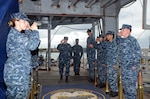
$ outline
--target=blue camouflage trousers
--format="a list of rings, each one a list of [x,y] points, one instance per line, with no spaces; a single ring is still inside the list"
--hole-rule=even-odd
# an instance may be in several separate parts
[[[77,72],[77,75],[80,71],[80,65],[81,61],[80,63],[80,57],[74,57],[73,59],[74,69],[75,75]]]
[[[70,70],[70,60],[66,61],[59,61],[59,74],[62,75],[63,75],[64,69],[64,67],[66,67],[65,76],[69,76]]]
[[[7,87],[7,94],[6,92],[7,96],[7,99],[26,99],[29,93],[29,88],[30,90],[29,85],[29,80],[30,82],[29,77],[29,75],[23,75],[23,73],[21,74],[24,76],[20,76],[16,75],[15,77],[15,74],[10,74],[13,75],[9,78],[11,79],[5,79]],[[20,78],[19,80],[17,79]]]
[[[125,94],[125,99],[137,99],[137,95],[136,84],[138,76],[138,70],[137,69],[135,70],[130,69],[122,68],[122,82]]]
[[[112,65],[107,65],[107,78],[111,91],[116,92],[118,92],[118,75],[117,77],[118,71],[118,67],[114,68],[112,68]]]
[[[36,76],[37,74],[36,68],[39,66],[38,61],[38,56],[37,55],[33,55],[31,58],[31,64],[34,76],[33,74],[34,82],[34,84],[36,84],[37,78]]]
[[[87,51],[87,59],[89,66],[89,71],[90,79],[94,80],[94,68],[95,64],[94,66],[95,58],[95,49],[90,49],[92,50]]]
[[[89,72],[90,78],[94,80],[94,61],[88,61],[89,67]]]
[[[98,60],[98,77],[100,81],[100,83],[105,83],[106,81],[106,77],[107,75],[106,70],[106,66],[103,66],[101,62]]]
[[[80,71],[80,63],[76,63],[75,65],[74,63],[74,70],[75,74],[78,74]]]

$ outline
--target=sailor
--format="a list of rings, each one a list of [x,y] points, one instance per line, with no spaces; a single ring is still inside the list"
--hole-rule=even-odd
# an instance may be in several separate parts
[[[141,49],[137,40],[132,36],[131,37],[132,26],[127,24],[123,24],[121,29],[119,30],[121,30],[118,34],[118,38],[117,38],[119,46],[119,50],[120,64],[122,71],[122,81],[125,95],[125,99],[137,99],[137,93],[136,86],[138,74],[138,72],[140,65],[139,67],[141,56]]]
[[[41,66],[43,65],[44,59],[43,55],[40,55],[38,59],[38,65]]]
[[[24,13],[15,13],[11,15],[11,20],[9,21],[9,25],[11,28],[8,34],[6,45],[7,56],[8,58],[5,64],[4,69],[4,80],[7,87],[7,99],[27,99],[27,97],[29,93],[30,87],[29,89],[30,79],[30,73],[32,68],[31,65],[31,55],[30,50],[35,50],[39,44],[40,40],[39,39],[39,33],[37,30],[37,24],[35,21],[30,27],[29,22],[30,21],[28,18]],[[20,31],[25,30],[24,34]]]
[[[73,56],[72,54],[73,58],[74,70],[75,75],[80,75],[80,68],[81,58],[83,54],[83,49],[81,45],[79,45],[79,39],[75,39],[76,44],[72,47]]]
[[[37,80],[37,76],[36,78],[37,73],[36,70],[38,67],[39,66],[38,61],[38,57],[39,47],[38,49],[39,45],[36,49],[31,51],[31,64],[33,72],[30,73],[33,73],[34,83],[34,84],[38,83]],[[39,42],[39,44],[40,44],[40,43]]]
[[[96,43],[94,38],[90,29],[89,30],[88,28],[87,33],[89,37],[87,39],[87,45],[86,49],[87,53],[87,59],[89,67],[89,68],[90,82],[94,82],[94,67],[95,57],[96,51],[95,53],[96,50],[95,49]]]
[[[118,48],[116,40],[114,38],[114,32],[112,31],[108,31],[106,35],[106,39],[108,40],[106,49],[107,51],[106,55],[107,71],[107,78],[110,88],[111,91],[110,91],[109,95],[112,97],[118,96],[118,81],[117,77],[118,71]]]
[[[39,51],[38,46],[35,50],[31,51],[31,64],[32,68],[37,68],[35,67],[39,66],[38,61],[38,53]]]
[[[68,82],[70,80],[68,80],[70,69],[70,60],[72,57],[72,48],[70,44],[68,42],[67,44],[68,38],[69,37],[64,37],[63,41],[62,39],[59,45],[57,46],[57,50],[58,49],[60,53],[59,56],[59,68],[60,80],[64,79],[63,78],[63,74],[64,68],[66,65],[65,77],[66,75],[66,80],[64,81]]]
[[[103,35],[99,35],[96,40],[97,44],[97,56],[98,70],[98,77],[100,81],[100,85],[99,83],[98,87],[103,88],[105,87],[106,77],[106,66],[104,64],[104,56],[105,58],[104,54],[105,55],[103,47]]]

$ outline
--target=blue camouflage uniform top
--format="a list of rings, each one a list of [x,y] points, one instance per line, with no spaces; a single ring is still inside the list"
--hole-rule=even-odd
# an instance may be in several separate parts
[[[104,58],[104,52],[103,54],[104,51],[102,46],[102,42],[101,41],[98,45],[97,43],[97,60],[101,62],[101,65]]]
[[[74,60],[75,58],[77,62],[78,59],[78,62],[81,58],[83,54],[83,50],[82,46],[78,45],[74,45],[72,48],[73,56]]]
[[[31,65],[34,69],[35,68],[38,66],[39,66],[38,61],[38,52],[39,50],[37,46],[36,50],[31,51]]]
[[[7,54],[8,59],[7,60],[5,64],[4,72],[5,76],[4,78],[9,78],[10,76],[10,79],[14,79],[12,78],[11,78],[11,74],[15,75],[19,75],[22,72],[26,72],[26,74],[30,74],[30,70],[32,69],[31,64],[31,55],[30,50],[35,50],[39,44],[40,40],[39,39],[39,35],[38,31],[34,30],[35,31],[26,30],[25,33],[20,33],[19,31],[12,27],[8,35],[7,40],[6,46]],[[12,72],[13,71],[15,72]]]
[[[107,67],[109,65],[114,66],[118,66],[118,48],[117,44],[115,40],[111,41],[113,42],[109,42],[108,40],[106,50],[107,50],[106,57]]]
[[[94,54],[92,56],[95,58],[95,51],[96,43],[93,36],[92,35],[87,38],[87,49],[86,47],[87,54]],[[95,47],[91,48],[88,46],[89,44],[94,44],[92,45]],[[92,58],[92,60],[93,60],[93,59]],[[95,60],[95,59],[94,59],[94,60]]]
[[[106,56],[107,50],[106,49],[108,42],[107,44],[108,41],[103,40],[102,43],[103,55],[102,64],[105,64],[106,66]]]
[[[127,68],[125,69],[132,68],[127,66],[136,66],[134,67],[139,68],[139,65],[142,53],[141,55],[141,49],[137,41],[133,36],[130,35],[126,38],[117,37],[117,39],[119,46],[119,53],[120,65],[122,66],[126,66],[121,68]]]
[[[57,50],[58,49],[60,53],[59,56],[59,61],[61,62],[65,62],[71,59],[72,57],[72,49],[71,45],[67,43],[68,44],[60,44],[57,46]]]

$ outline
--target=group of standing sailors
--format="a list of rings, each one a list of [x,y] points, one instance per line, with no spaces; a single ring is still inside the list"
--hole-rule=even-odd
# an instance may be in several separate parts
[[[118,96],[118,70],[119,66],[121,67],[121,71],[123,87],[124,92],[125,96],[125,99],[137,99],[137,92],[136,87],[138,76],[138,71],[140,67],[139,65],[142,54],[141,53],[141,49],[137,40],[132,36],[131,37],[132,26],[127,24],[123,24],[122,27],[117,35],[112,31],[106,31],[108,32],[104,35],[99,35],[96,40],[96,43],[93,36],[92,35],[91,30],[88,29],[87,32],[89,36],[87,39],[87,58],[89,66],[90,81],[93,82],[94,82],[94,62],[97,61],[98,65],[97,64],[98,70],[98,77],[100,82],[99,87],[101,88],[105,87],[106,81],[107,79],[110,87],[110,91],[108,94],[112,97]],[[97,49],[97,59],[95,59],[95,54]]]
[[[131,37],[132,26],[127,24],[123,24],[122,27],[117,35],[113,31],[109,31],[104,35],[102,34],[97,37],[95,41],[95,39],[92,34],[92,30],[88,29],[87,32],[88,36],[87,41],[86,54],[87,52],[87,59],[89,67],[89,74],[90,80],[89,78],[90,83],[95,81],[95,75],[94,71],[95,67],[95,62],[97,62],[98,72],[98,76],[100,83],[97,87],[104,88],[106,85],[106,79],[108,82],[110,87],[110,91],[108,94],[112,97],[118,96],[118,71],[119,67],[121,68],[121,72],[123,85],[124,95],[125,93],[125,99],[137,99],[137,92],[136,88],[138,73],[141,56],[141,49],[137,40],[132,36]],[[67,43],[68,37],[64,37],[64,38],[61,42],[57,47],[57,48],[60,52],[59,59],[59,66],[60,80],[64,79],[63,78],[63,74],[64,66],[66,66],[66,70],[65,74],[66,78],[66,82],[68,82],[69,73],[70,69],[70,59],[72,59],[73,57],[74,63],[74,67],[75,75],[79,74],[80,62],[80,60],[83,54],[83,51],[81,46],[76,46],[71,47],[71,45]],[[75,69],[77,65],[78,69]],[[74,53],[74,55],[71,54]],[[96,53],[97,50],[97,55]]]
[[[99,87],[101,88],[105,87],[106,80],[108,80],[111,91],[108,94],[113,97],[118,96],[118,81],[117,74],[119,65],[121,67],[121,71],[124,93],[126,99],[137,99],[137,95],[136,86],[138,71],[140,66],[139,65],[141,57],[141,49],[136,39],[132,35],[131,37],[132,26],[127,24],[123,24],[122,27],[117,35],[112,31],[108,31],[105,35],[99,35],[96,40],[94,38],[90,29],[87,30],[88,37],[87,40],[87,46],[86,50],[87,54],[87,59],[89,67],[89,72],[90,82],[94,82],[95,76],[94,72],[95,62],[97,62],[98,72],[98,77],[100,81]],[[40,41],[39,38],[39,34],[37,30],[37,23],[34,22],[32,25],[29,24],[30,20],[24,13],[15,13],[11,15],[11,20],[9,21],[9,25],[11,29],[8,34],[6,46],[7,54],[8,59],[5,64],[4,71],[4,80],[7,87],[7,99],[26,99],[29,93],[30,86],[30,73],[32,68],[31,60],[31,51],[36,49],[39,45]],[[74,63],[74,69],[75,75],[80,75],[80,61],[83,54],[83,48],[79,44],[79,39],[75,40],[76,44],[72,47],[68,42],[68,37],[64,37],[64,38],[56,48],[60,51],[59,58],[59,68],[60,80],[63,80],[64,67],[66,67],[65,75],[66,77],[65,81],[68,82],[69,75],[70,69],[70,59],[73,59]],[[24,31],[22,34],[22,30]],[[96,56],[97,55],[97,60]],[[96,53],[97,50],[97,54]]]

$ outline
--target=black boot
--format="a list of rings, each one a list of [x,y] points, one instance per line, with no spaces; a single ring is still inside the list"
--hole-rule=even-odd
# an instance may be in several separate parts
[[[96,86],[99,88],[105,88],[107,86],[103,83],[101,83]]]
[[[69,82],[68,77],[67,75],[66,78],[66,82]]]
[[[75,76],[80,75],[79,73],[75,73]]]
[[[63,75],[60,75],[60,80],[63,80]]]

